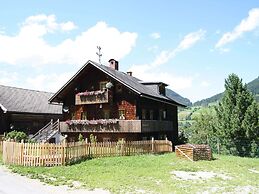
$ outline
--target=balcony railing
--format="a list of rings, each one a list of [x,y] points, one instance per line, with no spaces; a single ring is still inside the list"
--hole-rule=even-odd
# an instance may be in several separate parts
[[[81,92],[75,95],[75,105],[91,104],[108,103],[109,101],[109,97],[108,90],[103,90],[105,91],[91,91]]]
[[[68,122],[60,122],[60,128],[61,132],[67,133],[68,132],[118,132],[130,132],[134,133],[157,132],[169,131],[173,131],[173,122],[171,121],[147,120],[118,120],[115,122],[108,122],[103,124],[98,121],[97,123],[91,124],[91,122],[95,122],[91,120],[89,125],[89,121],[86,121],[83,125],[84,121],[79,120],[78,124],[68,124]]]

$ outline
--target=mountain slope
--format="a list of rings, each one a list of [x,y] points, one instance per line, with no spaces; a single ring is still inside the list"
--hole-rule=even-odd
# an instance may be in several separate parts
[[[217,94],[209,98],[208,98],[198,101],[194,103],[193,102],[193,106],[206,106],[211,103],[217,102],[218,101],[222,98],[224,93],[221,93]],[[257,101],[259,101],[259,77],[255,79],[247,84],[247,88],[254,94]]]
[[[166,96],[167,96],[172,99],[181,104],[183,104],[187,106],[191,106],[192,105],[191,101],[187,98],[182,97],[182,96],[175,92],[170,89],[166,88]]]
[[[252,81],[247,84],[248,89],[254,94],[257,95],[259,94],[259,77],[257,78],[256,79]]]

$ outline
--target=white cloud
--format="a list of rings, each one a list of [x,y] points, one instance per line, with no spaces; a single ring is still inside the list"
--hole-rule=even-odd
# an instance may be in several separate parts
[[[10,73],[5,71],[1,71],[0,69],[0,85],[10,85],[10,86],[14,84],[14,83],[17,79],[18,74],[15,72]]]
[[[156,45],[150,47],[146,50],[153,52],[156,52],[157,51],[159,47]]]
[[[187,49],[191,47],[196,43],[201,40],[201,39],[205,37],[204,36],[206,32],[206,31],[201,29],[198,31],[187,34],[184,38],[180,43],[176,49],[177,52]]]
[[[254,8],[256,9],[251,9],[249,12],[248,17],[242,20],[239,25],[236,26],[233,30],[233,31],[225,33],[220,39],[215,46],[217,48],[219,48],[229,43],[234,41],[239,38],[246,32],[252,31],[256,29],[259,25],[259,8]]]
[[[55,74],[57,73],[47,74],[40,74],[36,76],[27,78],[25,81],[26,86],[25,87],[27,88],[44,91],[52,92],[56,92],[72,77],[73,73],[71,72],[66,72],[68,73]]]
[[[184,76],[174,75],[173,73],[165,72],[161,72],[158,67],[166,63],[171,59],[177,55],[178,53],[188,49],[195,45],[198,42],[204,38],[206,32],[205,31],[201,29],[201,30],[187,34],[181,41],[175,49],[167,51],[165,50],[159,53],[156,57],[152,62],[148,64],[138,65],[133,65],[130,69],[133,73],[133,75],[145,81],[162,81],[170,85],[171,88],[176,89],[182,89],[186,88],[191,87],[194,77],[192,76]]]
[[[215,34],[220,34],[222,32],[220,30],[216,30]]]
[[[157,32],[153,32],[155,33],[151,33],[150,36],[151,38],[155,39],[159,39],[161,37],[159,33]]]
[[[201,84],[202,87],[206,87],[210,86],[210,83],[207,81],[202,81]]]
[[[219,51],[220,49],[220,53],[225,53],[230,52],[230,49],[228,48],[220,48]]]
[[[137,69],[141,71],[141,72],[146,71],[148,70],[166,63],[178,53],[190,48],[203,38],[206,32],[203,30],[198,30],[200,31],[190,33],[186,35],[176,48],[170,51],[166,51],[166,50],[160,52],[160,54],[155,57],[154,61],[149,64],[139,65],[133,65],[131,69],[132,71],[135,69]]]
[[[55,15],[48,15],[40,14],[42,15],[31,16],[27,18],[20,28],[19,32],[14,36],[0,34],[0,49],[1,53],[0,58],[0,63],[13,64],[11,65],[23,64],[35,66],[48,65],[67,65],[76,64],[80,66],[85,63],[88,59],[97,60],[96,51],[96,46],[98,45],[102,47],[103,55],[103,61],[106,61],[110,58],[115,58],[118,60],[127,55],[135,45],[137,34],[129,32],[121,32],[116,28],[108,26],[105,22],[100,22],[71,39],[66,39],[54,46],[48,43],[45,37],[50,33],[56,33],[68,31],[75,29],[76,25],[72,21],[57,23]]]
[[[0,34],[4,34],[5,32],[5,28],[1,26],[0,27]]]
[[[39,26],[46,30],[48,32],[53,32],[57,30],[66,31],[70,31],[76,29],[77,27],[74,23],[70,21],[62,23],[57,23],[56,20],[56,16],[54,15],[49,15],[41,14],[39,15],[31,16],[27,18],[23,24],[23,27],[31,27],[35,25],[35,26]]]

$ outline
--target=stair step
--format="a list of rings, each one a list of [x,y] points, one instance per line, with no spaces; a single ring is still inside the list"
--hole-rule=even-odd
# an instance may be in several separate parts
[[[30,138],[38,142],[45,142],[52,138],[59,130],[58,131],[59,124],[59,120],[57,120],[54,124],[52,121],[50,122],[35,134],[34,137]]]

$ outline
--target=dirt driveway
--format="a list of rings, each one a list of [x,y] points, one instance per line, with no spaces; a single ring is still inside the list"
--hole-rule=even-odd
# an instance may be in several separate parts
[[[38,194],[106,194],[110,192],[100,189],[96,189],[93,191],[89,191],[82,189],[72,189],[66,186],[53,186],[47,185],[43,183],[38,180],[30,179],[29,178],[12,173],[6,168],[4,166],[0,165],[0,194],[33,194],[37,193]]]

